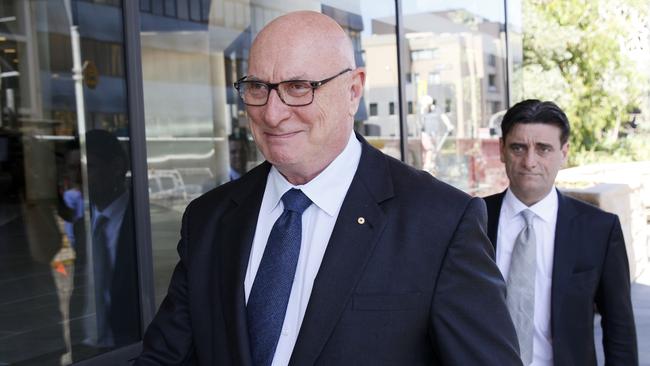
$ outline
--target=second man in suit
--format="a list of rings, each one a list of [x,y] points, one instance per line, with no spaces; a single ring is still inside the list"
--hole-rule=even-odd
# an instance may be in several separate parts
[[[603,340],[606,365],[638,365],[635,329],[630,296],[630,283],[628,263],[621,227],[617,216],[561,194],[554,186],[557,173],[566,161],[568,154],[570,126],[565,113],[554,103],[530,99],[520,102],[508,110],[503,119],[500,152],[510,184],[506,191],[486,198],[488,210],[488,235],[496,247],[496,261],[507,283],[507,302],[518,334],[522,358],[525,365],[545,366],[596,365],[593,327],[595,310],[602,316]]]

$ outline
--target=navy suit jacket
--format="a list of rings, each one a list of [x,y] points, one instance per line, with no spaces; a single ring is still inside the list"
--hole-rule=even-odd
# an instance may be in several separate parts
[[[343,203],[321,264],[290,361],[292,365],[520,365],[516,335],[505,304],[505,284],[493,260],[494,252],[485,232],[486,216],[483,200],[469,196],[380,152],[359,137],[363,145],[360,163]],[[219,187],[191,203],[185,212],[178,251],[181,258],[173,274],[168,294],[144,337],[143,352],[135,365],[252,365],[246,321],[244,278],[270,164],[263,163],[239,179]],[[358,224],[358,217],[365,217],[365,224]]]
[[[596,365],[594,337],[594,314],[597,310],[602,317],[603,343],[607,365],[638,365],[638,357],[634,319],[630,295],[630,282],[628,261],[620,223],[617,216],[603,211],[593,206],[562,194],[558,191],[558,208],[554,248],[551,299],[551,328],[554,366],[574,365],[579,366]],[[505,192],[484,198],[488,211],[488,235],[496,247],[500,211]]]
[[[135,343],[141,338],[140,317],[140,305],[138,293],[138,278],[136,256],[135,233],[133,226],[133,205],[131,199],[126,209],[120,229],[117,244],[114,270],[112,274],[110,293],[111,301],[108,323],[112,330],[115,345],[120,346]]]
[[[129,203],[124,214],[117,238],[114,271],[110,273],[103,273],[98,276],[111,276],[109,295],[111,299],[111,304],[102,322],[111,328],[114,342],[116,347],[122,346],[138,342],[141,337],[140,318],[140,305],[138,293],[138,282],[136,252],[133,224],[133,206],[129,197]],[[87,271],[87,247],[85,231],[83,220],[79,219],[74,225],[75,236],[77,240],[76,251],[73,297],[71,304],[71,330],[73,343],[79,343],[88,336],[84,318],[88,316],[86,293],[89,277]],[[99,289],[95,286],[95,296],[100,296]],[[99,277],[95,277],[95,281],[100,281]],[[103,316],[97,313],[96,317]]]

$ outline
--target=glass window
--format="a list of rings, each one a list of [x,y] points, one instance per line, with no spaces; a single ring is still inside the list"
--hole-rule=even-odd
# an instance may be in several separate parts
[[[395,103],[393,102],[389,102],[389,115],[394,115],[395,113]]]
[[[436,56],[437,51],[438,50],[430,48],[432,49],[420,49],[412,50],[410,54],[411,54],[411,59],[412,61],[421,60],[428,60],[433,59],[438,56]]]
[[[164,0],[151,0],[151,10],[153,14],[162,15],[164,14]]]
[[[507,19],[508,38],[508,73],[510,76],[508,79],[509,84],[507,86],[510,95],[509,102],[513,103],[524,99],[523,71],[523,27],[522,0],[510,0],[506,2],[508,18]]]
[[[255,2],[190,0],[176,2],[188,5],[190,22],[165,17],[155,10],[156,1],[152,1],[153,13],[146,10],[149,6],[141,7],[141,38],[144,93],[152,232],[154,251],[154,273],[157,303],[166,292],[173,267],[178,259],[176,251],[182,213],[189,201],[216,186],[237,178],[263,161],[263,157],[255,147],[244,107],[232,85],[248,71],[248,55],[252,40],[264,25],[279,15],[296,10],[312,10],[319,11],[335,19],[347,33],[354,48],[357,65],[367,69],[365,92],[355,119],[355,129],[383,151],[399,158],[399,116],[377,107],[397,100],[397,59],[394,27],[384,28],[386,24],[394,24],[395,3],[389,0],[373,1],[366,0],[334,1]]]
[[[370,112],[370,116],[377,116],[378,114],[378,107],[377,103],[370,103],[370,109],[369,107]]]
[[[494,67],[498,66],[497,65],[497,59],[496,55],[492,54],[489,54],[488,57],[488,65]]]
[[[139,0],[140,8],[141,11],[147,12],[151,12],[151,0]]]
[[[489,91],[497,91],[497,79],[496,74],[488,74],[488,85]]]
[[[9,0],[1,2],[0,43],[0,364],[63,365],[82,360],[118,347],[138,342],[141,338],[140,311],[130,176],[129,137],[124,66],[122,10],[120,1],[45,1]]]
[[[164,11],[166,16],[172,17],[176,17],[176,1],[174,0],[165,0],[164,3]]]
[[[200,21],[201,19],[201,5],[200,0],[190,0],[190,19],[194,21]],[[229,4],[232,5],[232,3]]]
[[[189,1],[187,0],[177,0],[177,10],[178,18],[186,20],[189,19]]]
[[[507,68],[505,46],[505,6],[503,1],[456,0],[443,2],[426,2],[415,0],[406,0],[402,2],[403,8],[403,24],[406,31],[406,48],[411,56],[406,65],[406,72],[415,74],[414,83],[407,86],[406,98],[413,101],[415,111],[407,117],[408,140],[407,162],[430,173],[455,186],[474,195],[484,195],[504,188],[507,181],[498,157],[498,137],[490,134],[491,123],[495,116],[494,106],[507,106],[506,74]],[[425,79],[417,75],[429,75]]]

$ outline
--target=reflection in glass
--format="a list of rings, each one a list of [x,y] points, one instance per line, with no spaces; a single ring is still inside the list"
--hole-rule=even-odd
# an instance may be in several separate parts
[[[177,262],[176,246],[179,236],[181,214],[190,200],[217,186],[237,178],[261,162],[263,158],[253,143],[244,106],[233,84],[248,73],[247,59],[252,40],[259,30],[275,17],[293,10],[311,10],[323,12],[337,21],[351,38],[358,67],[368,67],[365,95],[355,118],[355,129],[381,150],[399,158],[399,124],[397,115],[382,117],[368,115],[370,97],[379,93],[386,96],[385,109],[390,101],[397,102],[397,73],[394,29],[377,34],[373,24],[373,16],[394,19],[394,1],[300,1],[288,3],[229,1],[168,1],[177,12],[167,12],[167,6],[158,9],[156,1],[141,1],[141,42],[149,177],[156,299],[159,304],[166,292],[173,267]],[[370,60],[367,53],[382,44],[382,59]],[[371,68],[368,62],[375,62],[376,66]]]
[[[407,82],[406,95],[409,104],[413,103],[414,111],[407,118],[410,154],[406,157],[408,162],[471,194],[481,195],[502,189],[506,182],[498,156],[498,138],[494,132],[495,119],[507,106],[508,101],[506,80],[505,15],[504,2],[463,0],[428,3],[411,0],[403,2],[404,25],[407,49],[409,54],[406,73],[414,76]],[[394,23],[381,19],[387,29]]]
[[[522,12],[522,0],[511,0],[507,2],[507,10],[508,56],[509,86],[510,102],[513,104],[524,99],[523,70],[523,35]]]
[[[129,344],[137,341],[139,334],[139,302],[137,282],[136,251],[133,231],[133,212],[127,175],[130,166],[128,156],[115,135],[105,130],[94,129],[86,133],[87,155],[87,172],[90,201],[92,242],[92,273],[87,273],[87,278],[93,278],[92,292],[88,295],[95,301],[95,321],[86,323],[84,342],[97,347],[108,348]]]
[[[0,364],[65,365],[140,340],[140,320],[130,192],[128,148],[128,122],[126,118],[126,87],[123,57],[122,12],[120,1],[43,1],[9,0],[0,3]],[[113,149],[84,132],[99,129],[112,143]],[[100,211],[111,216],[101,231],[98,224]],[[99,150],[94,156],[87,154]]]

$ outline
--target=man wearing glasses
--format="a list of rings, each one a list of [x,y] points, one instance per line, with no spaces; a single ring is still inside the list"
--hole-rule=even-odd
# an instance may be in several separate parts
[[[275,19],[257,35],[250,52],[248,75],[234,84],[247,109],[253,137],[267,161],[235,181],[219,187],[191,203],[185,212],[179,248],[180,260],[173,275],[167,297],[145,335],[142,354],[135,365],[201,364],[205,365],[520,365],[516,335],[505,302],[505,285],[493,260],[494,252],[485,234],[486,216],[484,203],[381,153],[352,131],[365,80],[365,70],[355,67],[353,48],[345,32],[331,19],[316,12],[295,12]]]

